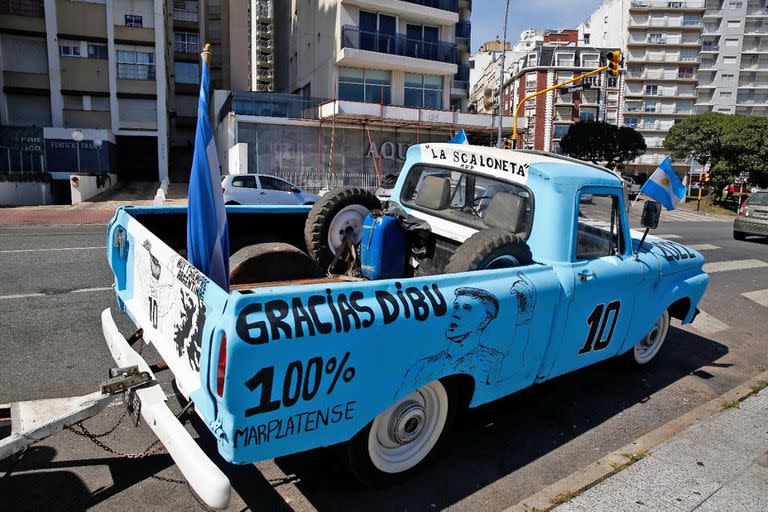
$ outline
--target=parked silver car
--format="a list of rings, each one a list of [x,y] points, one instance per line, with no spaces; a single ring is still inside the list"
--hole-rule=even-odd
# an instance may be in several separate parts
[[[733,234],[734,239],[739,240],[743,240],[749,235],[768,236],[768,191],[762,191],[753,194],[743,203],[738,212],[738,215],[734,221]]]
[[[236,205],[312,205],[320,198],[315,194],[309,193],[302,190],[289,182],[277,177],[260,174],[240,174],[238,175],[227,175],[222,178],[222,186],[225,204]]]

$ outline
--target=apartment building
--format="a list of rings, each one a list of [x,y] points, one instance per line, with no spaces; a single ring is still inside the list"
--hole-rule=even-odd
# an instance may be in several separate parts
[[[619,124],[619,108],[622,97],[619,79],[600,72],[572,84],[582,90],[571,92],[563,88],[540,95],[527,101],[518,114],[518,118],[523,118],[515,146],[521,148],[560,152],[559,143],[571,125],[579,121],[598,120],[615,124]],[[513,75],[505,84],[504,115],[512,115],[519,102],[529,94],[546,88],[597,68],[606,49],[579,45],[578,30],[562,30],[545,33],[544,38],[513,64]]]
[[[610,48],[620,48],[624,53],[626,72],[622,75],[623,89],[623,102],[619,121],[638,130],[644,137],[648,148],[646,154],[626,166],[628,171],[641,174],[651,172],[667,155],[662,145],[668,131],[677,122],[695,112],[697,78],[699,73],[701,42],[705,7],[704,0],[606,0],[579,28],[580,36],[584,43]],[[681,174],[688,171],[687,162],[676,162],[675,166]]]
[[[67,178],[70,172],[114,170],[123,180],[187,179],[191,164],[200,76],[199,57],[203,40],[213,43],[211,66],[213,88],[249,88],[248,48],[249,4],[241,1],[211,0],[201,3],[195,0],[6,0],[0,4],[0,123],[5,131],[36,127],[58,134],[41,147],[42,165],[35,164],[34,168],[48,170],[56,178]],[[92,138],[77,142],[67,136],[76,130]],[[36,161],[35,155],[19,155],[18,162]],[[15,148],[6,151],[13,166],[6,171],[17,170],[10,152],[22,150]]]
[[[257,0],[164,0],[166,27],[166,60],[168,64],[167,101],[169,160],[169,176],[171,180],[187,180],[192,161],[196,124],[200,77],[200,53],[205,43],[210,43],[213,49],[210,58],[211,88],[248,90],[251,86],[251,69],[249,62],[252,45],[249,45],[251,28],[249,16],[260,21],[261,4],[266,2]]]
[[[278,90],[307,96],[441,110],[467,110],[471,0],[291,0],[275,4],[275,29],[278,34],[276,42],[275,66],[288,77]]]
[[[502,42],[498,39],[484,43],[475,54],[470,57],[469,110],[478,113],[497,113],[498,103],[499,77]],[[508,42],[506,43],[505,58],[505,80],[512,76],[514,62],[522,55],[527,53],[537,42],[543,40],[544,29],[527,29],[520,34],[520,38],[513,46]]]
[[[275,92],[274,54],[274,30],[273,26],[274,14],[274,7],[273,0],[251,0],[251,20],[250,27],[251,31],[250,42],[251,90],[261,92]]]
[[[747,115],[768,116],[768,3],[764,0],[707,0],[703,17],[701,52],[695,108],[696,113],[710,111]]]
[[[0,123],[4,126],[32,126],[59,129],[57,139],[46,141],[46,151],[63,150],[103,153],[104,161],[120,174],[138,179],[156,179],[168,176],[167,139],[165,39],[165,25],[162,0],[110,0],[85,2],[66,0],[11,0],[0,3],[0,81]],[[74,159],[49,159],[45,160],[49,172],[65,174],[82,170],[70,167]],[[63,136],[77,129],[93,138],[77,141]]]

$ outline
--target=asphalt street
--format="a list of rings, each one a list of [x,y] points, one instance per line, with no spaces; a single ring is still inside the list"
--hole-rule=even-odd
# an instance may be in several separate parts
[[[695,327],[673,323],[666,345],[653,365],[637,369],[612,360],[542,384],[464,414],[441,452],[409,479],[377,490],[362,487],[346,472],[335,449],[318,450],[246,466],[229,466],[215,456],[215,444],[204,432],[200,441],[229,475],[235,490],[230,510],[477,510],[500,511],[731,388],[768,367],[765,305],[758,303],[767,293],[747,294],[768,289],[768,240],[734,241],[731,236],[732,223],[664,212],[658,233],[701,249],[711,267],[709,288],[699,307],[705,312]],[[105,254],[105,226],[0,229],[0,402],[91,393],[114,364],[102,337],[99,316],[104,308],[116,308]],[[67,430],[32,447],[18,462],[0,461],[0,510],[202,510],[167,453],[132,460],[110,453]],[[123,452],[141,452],[155,440],[149,428],[124,421],[100,441]],[[119,404],[85,423],[95,434],[111,429],[124,412]],[[180,410],[167,372],[159,374],[173,410]],[[132,325],[124,315],[114,315],[123,334],[130,334]]]

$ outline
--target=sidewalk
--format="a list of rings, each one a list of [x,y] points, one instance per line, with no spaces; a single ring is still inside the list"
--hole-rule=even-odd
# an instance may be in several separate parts
[[[618,511],[712,511],[735,510],[743,512],[768,510],[768,389],[744,400],[739,406],[727,409],[705,421],[679,434],[655,449],[643,459],[610,477],[566,503],[556,508],[557,512]]]
[[[143,186],[144,190],[136,184],[129,184],[114,191],[110,191],[94,197],[93,200],[80,203],[76,205],[56,205],[5,207],[0,208],[0,226],[43,226],[98,224],[105,225],[110,220],[119,206],[150,206],[154,204],[152,197],[156,188],[154,184]],[[171,183],[165,206],[180,205],[186,205],[186,184]]]

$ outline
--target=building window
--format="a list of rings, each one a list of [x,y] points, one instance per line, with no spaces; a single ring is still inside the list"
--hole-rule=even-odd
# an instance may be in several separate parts
[[[569,52],[567,53],[563,52],[559,52],[555,54],[555,66],[574,66],[574,54]]]
[[[658,86],[656,85],[646,85],[644,90],[644,94],[647,95],[657,95],[658,93]]]
[[[724,56],[723,59],[723,64],[736,64],[736,56]]]
[[[585,44],[589,44],[590,42],[590,34],[586,33],[584,35],[584,42]]]
[[[60,44],[60,55],[65,56],[77,56],[77,57],[81,56],[80,48],[80,44]]]
[[[107,46],[98,44],[87,44],[88,54],[88,58],[97,59],[102,59],[106,60],[108,58],[107,51]]]
[[[143,27],[143,20],[142,16],[138,15],[130,15],[126,14],[124,17],[125,25],[127,27],[136,27],[140,28]]]
[[[154,52],[117,50],[118,76],[119,79],[140,80],[155,80],[155,73]]]
[[[625,117],[624,120],[624,125],[628,127],[635,128],[638,126],[638,118],[632,117]]]
[[[443,77],[438,75],[424,75],[420,74],[406,73],[405,78],[404,97],[406,106],[435,109],[443,109]]]
[[[580,122],[581,121],[594,121],[596,117],[596,114],[594,110],[587,110],[581,109],[579,115]]]
[[[359,15],[359,27],[360,49],[364,50],[375,51],[386,53],[395,53],[397,41],[397,18],[394,16],[360,10]]]
[[[197,33],[183,32],[174,32],[174,51],[180,53],[198,53],[199,49],[199,37]]]
[[[581,55],[581,66],[583,67],[594,68],[598,67],[599,63],[599,54],[586,53]]]
[[[733,20],[728,20],[727,22],[727,26],[730,28],[737,28],[740,26],[741,20],[737,19]]]
[[[174,64],[174,79],[175,83],[184,84],[196,84],[200,82],[199,73],[199,67],[197,63],[193,62],[180,62],[176,61]]]
[[[729,39],[725,39],[725,46],[728,47],[737,47],[739,42],[739,40],[735,38],[727,38]]]
[[[722,99],[730,99],[733,95],[732,91],[720,91],[719,93],[719,97]]]
[[[611,87],[612,88],[618,87],[618,77],[608,77],[607,82],[607,87]]]
[[[563,138],[569,131],[570,125],[566,124],[554,124],[554,130],[553,137],[555,140],[559,140]]]
[[[356,68],[343,68],[339,68],[338,89],[338,93],[339,99],[346,100],[387,104],[391,104],[391,80],[389,72],[376,70],[367,70]]]
[[[730,2],[729,3],[729,9],[738,9],[742,7],[743,3],[740,1],[732,1]]]
[[[723,74],[722,73],[721,78],[723,81],[731,81],[735,79],[735,75],[733,74]]]

